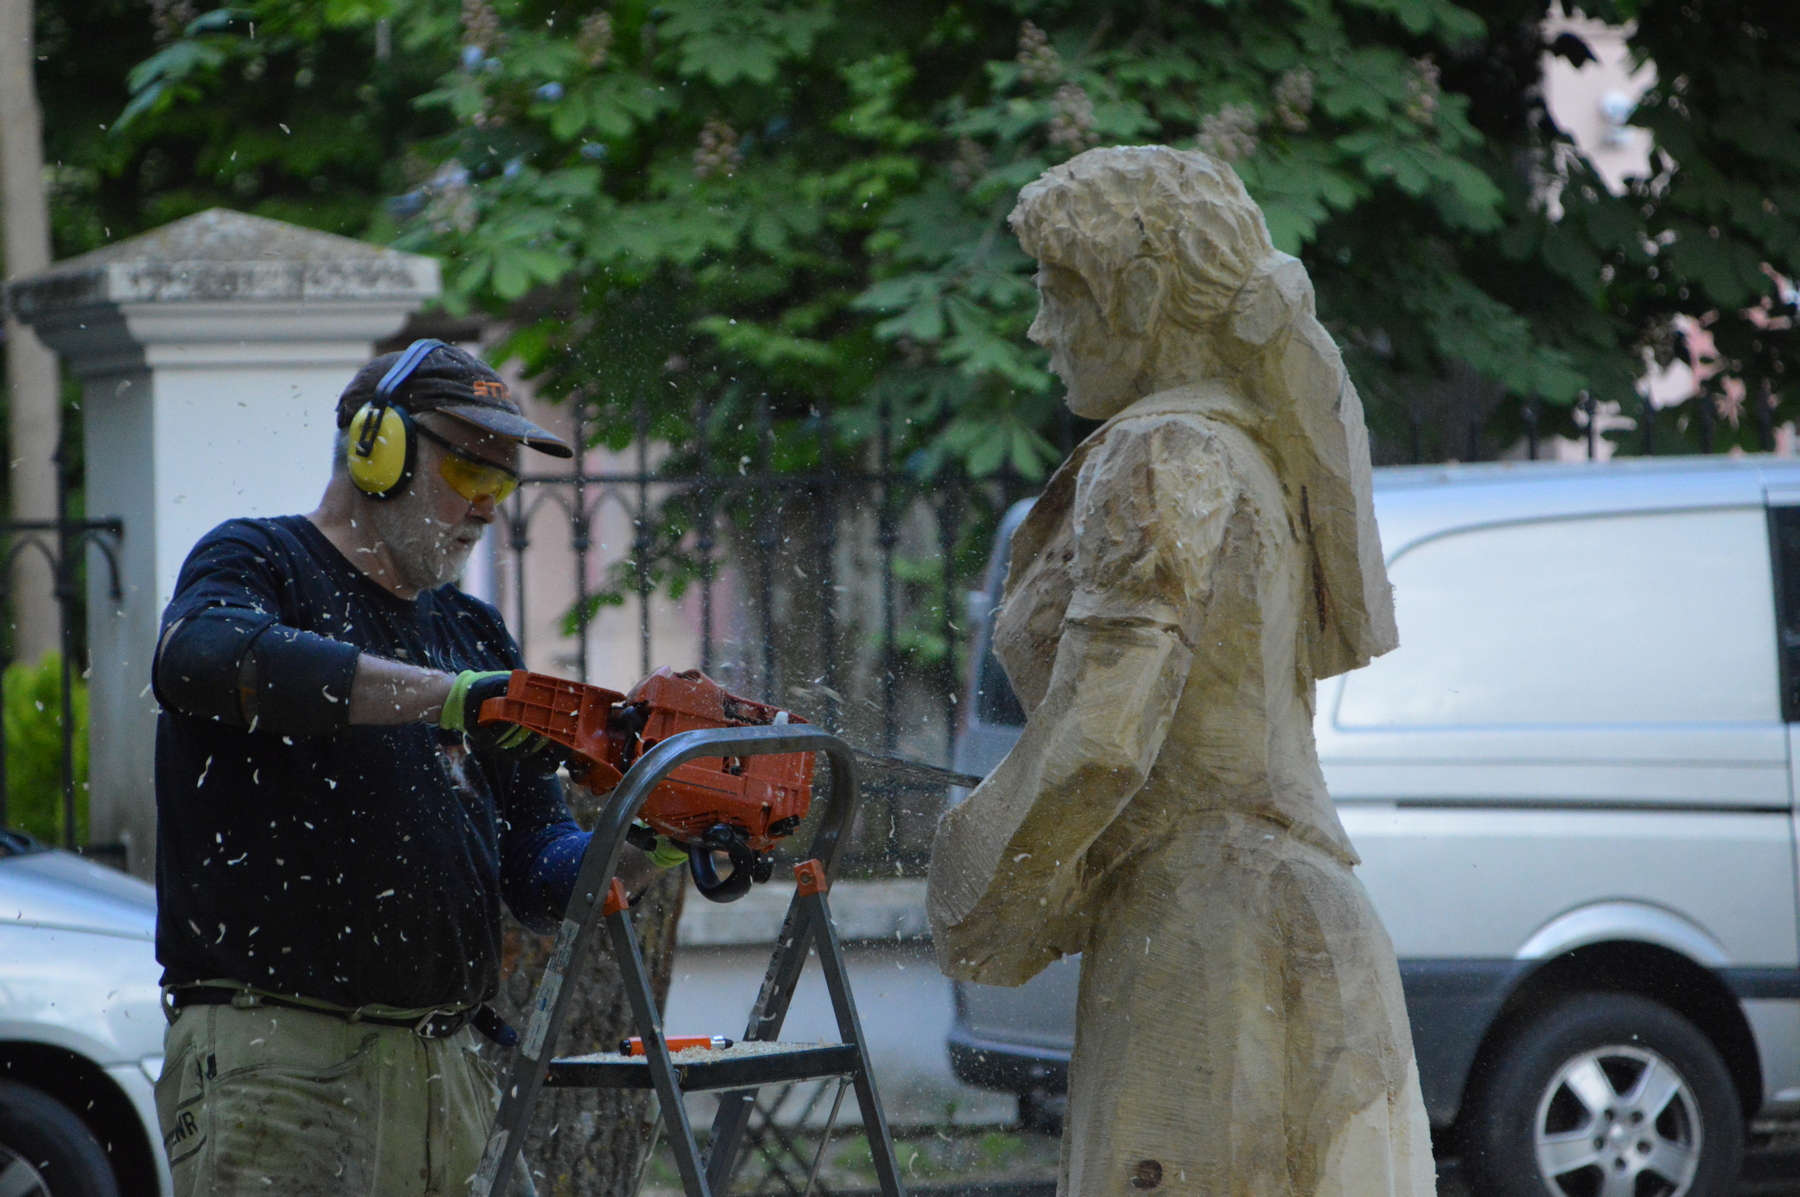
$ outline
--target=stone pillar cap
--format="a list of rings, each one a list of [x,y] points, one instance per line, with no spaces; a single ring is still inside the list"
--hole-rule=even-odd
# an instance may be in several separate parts
[[[6,289],[12,312],[32,324],[80,309],[121,304],[203,303],[404,303],[412,306],[436,298],[440,292],[438,263],[433,259],[231,210],[214,208],[52,266],[48,271],[14,282]]]

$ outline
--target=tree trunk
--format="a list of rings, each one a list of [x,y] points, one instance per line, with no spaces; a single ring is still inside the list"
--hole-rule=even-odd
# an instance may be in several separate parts
[[[41,141],[41,113],[35,90],[32,0],[0,0],[0,201],[3,205],[5,276],[9,281],[39,273],[49,265],[50,248]],[[10,316],[5,321],[7,378],[10,395],[9,432],[9,491],[12,519],[53,520],[57,513],[56,451],[59,433],[58,360],[31,329]],[[21,552],[12,569],[13,659],[34,662],[58,646],[59,622],[52,572],[43,554]]]
[[[540,1093],[524,1152],[541,1197],[631,1197],[655,1111],[650,1094],[618,1090],[544,1088]],[[621,1038],[636,1033],[608,935],[597,934],[589,968],[578,981],[569,1019],[554,1050],[559,1057],[613,1049]],[[675,934],[685,891],[687,869],[668,869],[649,888],[632,913],[659,1009],[664,1007],[672,974]],[[509,918],[504,933],[501,991],[494,1006],[509,1023],[522,1029],[528,1022],[527,1011],[554,944],[554,936],[539,936]],[[515,1053],[501,1052],[497,1061],[504,1080]]]

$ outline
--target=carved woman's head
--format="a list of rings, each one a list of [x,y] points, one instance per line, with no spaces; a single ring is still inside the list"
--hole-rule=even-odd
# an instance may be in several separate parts
[[[1029,335],[1051,351],[1052,367],[1065,383],[1069,407],[1083,416],[1108,419],[1142,396],[1231,374],[1232,390],[1257,410],[1253,435],[1264,444],[1312,555],[1313,618],[1304,622],[1307,659],[1313,678],[1323,678],[1360,666],[1397,643],[1391,595],[1373,515],[1367,437],[1361,404],[1330,335],[1316,317],[1312,286],[1300,261],[1274,250],[1260,211],[1229,167],[1201,153],[1150,146],[1091,150],[1055,167],[1023,189],[1010,221],[1026,251],[1039,260],[1040,311]]]
[[[1092,149],[1049,171],[1023,189],[1009,221],[1025,250],[1039,260],[1040,311],[1029,336],[1051,350],[1052,368],[1065,383],[1070,407],[1081,415],[1104,419],[1154,387],[1198,381],[1207,372],[1203,365],[1214,330],[1253,271],[1274,252],[1263,217],[1233,171],[1202,153],[1159,146]]]

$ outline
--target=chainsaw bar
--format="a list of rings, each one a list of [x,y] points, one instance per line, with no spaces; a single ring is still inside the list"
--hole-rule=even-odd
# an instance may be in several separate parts
[[[859,768],[877,776],[905,784],[926,788],[950,786],[973,789],[983,781],[982,777],[958,772],[897,757],[880,755],[856,749],[854,755]]]

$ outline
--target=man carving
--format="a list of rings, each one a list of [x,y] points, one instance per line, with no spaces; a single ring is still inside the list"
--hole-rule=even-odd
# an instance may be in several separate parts
[[[1019,986],[1061,954],[1084,953],[1060,1192],[1085,1197],[1163,1190],[1181,1194],[1430,1195],[1435,1187],[1429,1137],[1392,945],[1352,868],[1358,861],[1326,793],[1311,732],[1315,680],[1359,667],[1398,643],[1369,493],[1369,460],[1361,407],[1335,346],[1314,315],[1311,285],[1298,261],[1273,249],[1261,214],[1229,167],[1201,153],[1137,146],[1085,152],[1025,188],[1010,221],[1039,266],[1040,311],[1029,335],[1047,348],[1075,413],[1106,421],[1056,473],[1016,537],[993,643],[1029,716],[1020,740],[1002,765],[938,826],[927,903],[943,969],[968,981]]]

